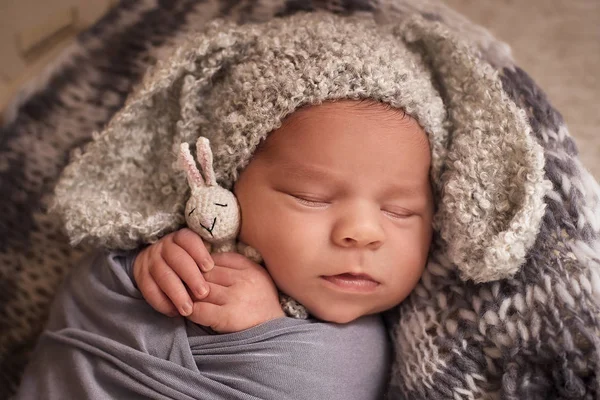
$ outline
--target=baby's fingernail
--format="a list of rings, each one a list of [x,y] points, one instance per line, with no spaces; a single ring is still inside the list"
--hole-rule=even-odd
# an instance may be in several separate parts
[[[203,260],[202,264],[201,265],[204,272],[208,272],[209,271],[214,267],[214,263],[212,259],[210,258]]]
[[[187,302],[181,306],[181,314],[184,316],[190,315],[192,311],[192,304],[191,302]]]
[[[208,289],[204,286],[199,286],[195,291],[197,296],[201,298],[205,297],[207,295],[208,291]]]

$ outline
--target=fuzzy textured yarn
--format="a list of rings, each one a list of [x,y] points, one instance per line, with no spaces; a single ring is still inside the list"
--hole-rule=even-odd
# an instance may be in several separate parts
[[[453,81],[473,89],[462,96],[510,110],[516,108],[523,117],[529,139],[521,138],[519,143],[535,142],[543,152],[543,173],[553,186],[542,199],[543,217],[531,246],[514,235],[492,235],[478,243],[522,243],[525,263],[508,278],[482,283],[461,279],[461,251],[452,256],[446,240],[439,234],[426,271],[410,297],[387,316],[395,354],[387,398],[392,399],[599,399],[600,391],[600,189],[578,160],[576,147],[563,120],[529,76],[515,64],[506,45],[435,0],[255,0],[229,1],[175,0],[171,2],[137,1],[121,3],[93,29],[84,33],[53,68],[30,85],[10,107],[0,144],[1,207],[3,211],[0,274],[0,398],[9,397],[17,384],[23,366],[46,317],[50,300],[65,273],[75,265],[85,247],[69,247],[57,217],[44,212],[51,189],[71,150],[89,141],[121,106],[144,71],[174,43],[185,41],[189,33],[218,16],[242,24],[263,22],[305,11],[326,11],[345,17],[372,15],[381,26],[422,26],[423,37],[416,28],[404,40],[410,51],[420,53],[423,61],[440,77],[455,73]],[[518,212],[535,190],[545,191],[543,182],[512,197],[486,198],[495,188],[480,191],[480,206],[462,210],[463,201],[449,201],[449,209],[474,214],[473,234],[488,226],[479,218],[508,198],[515,217],[495,226],[499,233],[522,229],[530,220]],[[441,174],[442,195],[446,194],[444,184],[468,170],[479,154],[453,151],[454,141],[450,139],[444,165],[450,175]],[[508,155],[498,166],[502,191],[525,180],[540,182],[523,163],[511,165],[515,160]],[[484,107],[461,110],[449,106],[445,128],[452,139],[460,120],[474,114],[489,115]],[[121,237],[135,242],[162,232],[145,232],[143,226],[132,236],[117,229]],[[131,174],[144,157],[122,164],[124,180],[137,178]],[[150,223],[170,225],[178,213],[155,214]],[[158,190],[170,186],[171,175],[165,173],[152,176]],[[485,124],[475,126],[474,140],[486,142]],[[475,75],[489,82],[489,90],[468,84]],[[436,88],[446,107],[452,94],[442,91],[436,75]],[[161,146],[158,136],[152,136],[142,150]],[[466,59],[473,63],[471,72],[461,67]],[[99,231],[90,242],[110,236]],[[452,42],[469,50],[454,52]],[[452,190],[461,191],[461,180],[457,180]],[[491,166],[487,173],[497,177]]]

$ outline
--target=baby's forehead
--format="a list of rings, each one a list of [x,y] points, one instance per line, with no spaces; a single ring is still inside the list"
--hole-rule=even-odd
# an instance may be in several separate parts
[[[419,182],[429,181],[429,172],[431,161],[431,153],[427,136],[416,120],[410,117],[401,110],[372,103],[354,101],[341,103],[331,103],[299,109],[279,128],[272,132],[260,146],[251,163],[258,160],[265,172],[277,177],[335,181],[368,177],[382,181],[379,177],[383,175],[387,176],[386,181],[394,182],[398,180]]]
[[[402,109],[395,108],[386,103],[378,102],[372,99],[350,100],[331,101],[316,105],[305,106],[297,109],[283,119],[281,126],[268,134],[258,147],[256,154],[268,151],[276,153],[282,142],[303,141],[305,136],[314,136],[315,132],[324,140],[329,139],[331,135],[350,130],[360,130],[358,139],[368,138],[377,141],[377,136],[382,134],[398,136],[398,139],[409,140],[419,147],[429,151],[429,143],[427,135],[417,121]],[[299,145],[296,152],[300,152],[303,147]]]

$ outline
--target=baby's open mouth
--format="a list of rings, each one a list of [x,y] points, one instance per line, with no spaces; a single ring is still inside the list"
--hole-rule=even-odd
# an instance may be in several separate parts
[[[342,274],[326,276],[321,277],[335,287],[339,289],[347,291],[366,292],[370,292],[376,289],[381,284],[366,274],[357,274],[346,273]]]

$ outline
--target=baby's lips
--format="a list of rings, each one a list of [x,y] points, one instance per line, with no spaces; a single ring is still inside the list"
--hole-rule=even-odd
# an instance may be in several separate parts
[[[323,276],[323,279],[329,282],[333,285],[341,290],[348,291],[369,293],[375,290],[381,284],[368,275],[364,274],[343,273],[337,275]]]

